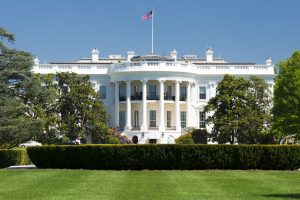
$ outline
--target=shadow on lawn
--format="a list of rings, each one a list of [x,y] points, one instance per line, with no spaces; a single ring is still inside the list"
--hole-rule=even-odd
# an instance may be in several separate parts
[[[300,199],[300,193],[294,193],[292,194],[271,194],[261,195],[264,197],[275,198],[279,198],[294,199]]]

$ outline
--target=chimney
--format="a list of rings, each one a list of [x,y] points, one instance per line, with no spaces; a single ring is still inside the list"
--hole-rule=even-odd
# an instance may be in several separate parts
[[[135,53],[134,51],[128,51],[127,54],[127,60],[128,62],[131,61],[132,58],[134,57]]]
[[[34,60],[34,65],[37,66],[39,65],[39,60],[36,56]]]
[[[206,62],[213,62],[213,52],[211,47],[209,47],[206,52]]]
[[[92,62],[97,62],[99,58],[99,52],[97,48],[95,48],[91,51],[92,55]]]
[[[176,61],[177,61],[177,52],[175,48],[174,50],[170,52],[170,56]]]
[[[268,66],[272,65],[272,60],[270,56],[266,61],[266,65]]]

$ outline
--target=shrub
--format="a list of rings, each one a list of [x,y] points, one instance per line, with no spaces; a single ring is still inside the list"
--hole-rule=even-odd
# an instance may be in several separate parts
[[[31,162],[27,154],[26,149],[20,150],[22,149],[16,149],[18,150],[12,149],[1,149],[0,152],[0,168],[4,168],[15,165],[23,165],[30,164]]]
[[[118,138],[112,137],[111,137],[108,142],[108,144],[121,144],[121,143]]]
[[[175,140],[176,144],[194,144],[193,137],[192,139],[192,135],[191,133],[187,133],[183,135],[182,135]]]
[[[181,145],[177,144],[175,145],[95,145],[63,146],[52,146],[30,147],[27,150],[30,158],[37,167],[42,168],[96,169],[125,170],[131,169],[133,170],[152,169],[163,170],[177,169],[181,170],[194,169],[250,169],[283,170],[291,170],[300,168],[300,146],[295,145],[291,146],[286,145],[282,146],[244,145]]]
[[[207,144],[208,133],[206,129],[197,129],[193,130],[191,134],[194,142],[196,144]]]

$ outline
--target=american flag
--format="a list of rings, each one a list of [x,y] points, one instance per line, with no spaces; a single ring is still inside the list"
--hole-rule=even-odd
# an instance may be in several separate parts
[[[147,20],[151,18],[152,18],[152,11],[149,12],[143,16],[142,15],[142,20]]]

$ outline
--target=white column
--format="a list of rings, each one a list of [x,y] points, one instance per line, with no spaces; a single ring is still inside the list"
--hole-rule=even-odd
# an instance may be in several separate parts
[[[164,116],[164,81],[162,80],[158,81],[160,82],[160,116],[159,131],[165,131]]]
[[[115,121],[114,126],[115,124],[115,128],[119,127],[119,83],[117,80],[115,83],[115,92],[114,90],[115,98],[115,113],[114,111],[115,118],[114,116]]]
[[[191,97],[191,84],[189,81],[187,84],[187,91],[186,106],[186,125],[187,127],[191,127],[190,118],[190,113]]]
[[[131,102],[130,97],[131,99],[131,89],[130,91],[131,87],[130,81],[129,79],[126,83],[126,100],[127,108],[126,112],[127,116],[126,119],[126,123],[125,130],[129,131],[132,128],[131,123]]]
[[[147,131],[148,128],[147,123],[147,80],[142,80],[142,120],[141,131]]]
[[[176,127],[176,131],[181,131],[180,116],[180,100],[179,102],[180,98],[180,81],[176,80],[175,89],[175,113]]]

